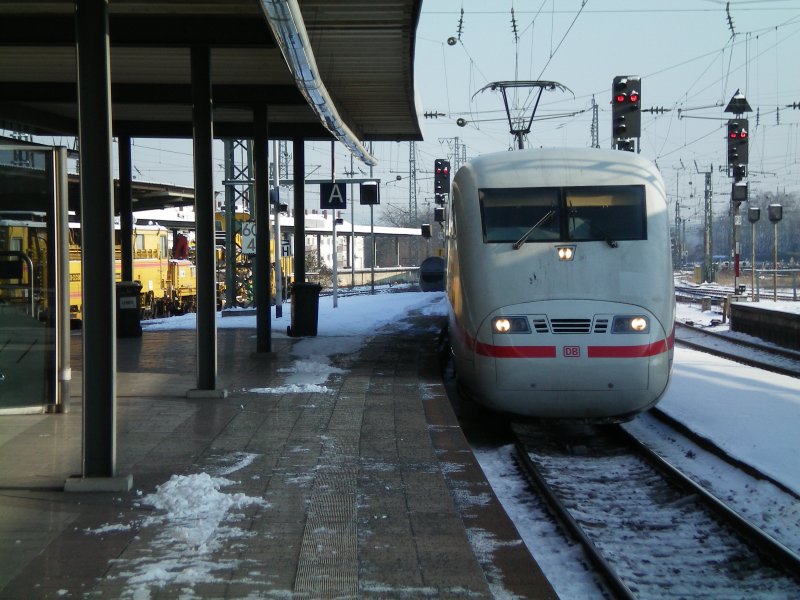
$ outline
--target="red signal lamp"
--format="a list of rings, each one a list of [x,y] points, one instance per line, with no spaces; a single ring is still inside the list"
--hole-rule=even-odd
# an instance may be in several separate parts
[[[632,91],[629,95],[629,99],[631,103],[637,103],[639,100],[639,93],[635,91]]]
[[[622,93],[618,93],[615,97],[615,100],[617,104],[621,104],[625,102],[626,98],[626,95]]]

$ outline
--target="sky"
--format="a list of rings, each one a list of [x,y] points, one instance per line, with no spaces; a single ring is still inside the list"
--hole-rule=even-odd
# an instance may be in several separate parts
[[[666,182],[671,206],[680,199],[683,216],[700,223],[702,216],[703,172],[712,171],[715,211],[727,210],[731,180],[718,170],[726,161],[724,106],[741,89],[754,111],[750,115],[750,192],[800,192],[800,78],[796,60],[800,53],[800,0],[533,0],[424,0],[416,36],[414,77],[420,113],[442,113],[437,119],[421,117],[424,140],[415,144],[418,212],[425,214],[433,207],[433,160],[454,157],[456,145],[466,148],[466,157],[510,149],[512,142],[499,93],[482,89],[491,82],[505,80],[547,80],[561,82],[570,91],[544,92],[526,146],[591,146],[592,100],[597,103],[599,146],[611,148],[611,85],[615,75],[640,75],[642,108],[664,108],[666,112],[642,115],[641,153],[658,164]],[[192,186],[191,143],[187,140],[134,139],[134,176],[140,180]],[[379,163],[372,174],[382,180],[381,203],[409,208],[409,143],[379,142],[373,148]],[[307,143],[306,173],[314,178],[330,177],[330,142]],[[350,153],[338,142],[334,147],[338,180],[350,169]],[[222,143],[215,144],[215,190],[222,191]],[[529,117],[530,97],[523,93],[510,103]],[[369,208],[356,206],[355,223],[368,224]],[[307,186],[307,207],[315,209],[318,196],[316,186]],[[356,178],[369,175],[369,168],[355,161]]]
[[[153,508],[153,513],[138,524],[125,519],[85,531],[87,536],[106,536],[135,527],[158,527],[158,535],[136,560],[117,560],[115,572],[125,579],[125,597],[148,598],[166,585],[180,584],[189,598],[195,586],[224,575],[231,564],[214,562],[214,548],[238,543],[251,534],[240,527],[242,507],[260,505],[268,518],[271,508],[262,497],[249,497],[236,490],[238,480],[264,476],[258,454],[233,451],[220,459],[218,469],[175,474],[152,491],[138,489],[139,504]],[[658,407],[736,458],[759,469],[800,494],[800,457],[796,451],[795,427],[800,411],[800,380],[766,372],[702,353],[677,347],[672,382]],[[291,351],[293,363],[278,386],[247,389],[252,394],[303,394],[305,399],[331,393],[336,383],[330,379],[345,372],[331,364],[334,353],[356,353],[377,330],[400,332],[409,325],[402,318],[413,310],[430,316],[446,315],[447,305],[443,292],[410,292],[340,298],[336,309],[330,297],[320,298],[318,336],[294,340]],[[800,505],[768,482],[754,480],[735,469],[711,465],[700,448],[675,439],[674,433],[643,414],[625,426],[691,476],[795,550],[800,552]],[[603,598],[583,567],[579,548],[566,542],[542,507],[531,505],[527,485],[513,464],[511,447],[474,449],[483,471],[530,550],[562,599]],[[194,313],[178,317],[142,322],[145,331],[195,328]],[[720,315],[681,303],[677,318],[707,325]],[[218,318],[217,327],[255,328],[255,316]],[[273,335],[284,336],[288,317],[272,317]],[[476,547],[475,552],[492,552],[492,548]],[[479,537],[467,526],[470,539]],[[443,463],[442,470],[454,467]]]
[[[702,219],[703,176],[697,173],[712,170],[716,211],[727,208],[730,179],[718,169],[726,162],[725,121],[732,116],[723,109],[739,89],[751,104],[750,190],[800,192],[800,110],[785,107],[800,102],[800,77],[795,58],[800,55],[800,0],[741,0],[728,3],[718,0],[545,0],[485,2],[481,0],[423,0],[415,51],[415,85],[425,141],[416,143],[417,203],[419,213],[432,207],[433,160],[448,157],[455,164],[456,146],[468,157],[510,149],[512,145],[501,96],[492,90],[479,91],[491,82],[506,80],[556,80],[572,92],[544,92],[527,146],[591,146],[592,100],[598,105],[598,137],[600,148],[611,147],[611,85],[615,75],[640,75],[643,108],[664,108],[667,112],[642,115],[641,153],[658,164],[667,185],[671,204],[680,197],[684,217]],[[409,143],[376,142],[374,152],[380,162],[373,174],[382,179],[381,201],[405,208],[409,206]],[[306,168],[317,176],[330,174],[330,143],[309,143]],[[517,115],[530,116],[531,101],[527,92],[509,100]],[[339,178],[351,167],[348,152],[337,143],[335,160]],[[367,223],[368,210],[357,207],[356,223]],[[166,173],[160,164],[144,164],[151,174]],[[356,177],[368,175],[368,168],[355,162]],[[309,206],[313,208],[316,190],[309,189]],[[171,155],[162,152],[160,159],[171,165]],[[435,119],[423,117],[425,113],[443,113]]]
[[[426,111],[446,113],[436,120],[425,119],[426,148],[437,153],[436,142],[457,136],[467,145],[467,156],[508,149],[511,144],[500,95],[489,90],[476,93],[490,82],[505,80],[555,80],[573,93],[545,92],[541,100],[533,126],[527,146],[591,146],[592,98],[598,104],[599,146],[611,148],[611,88],[614,75],[640,75],[642,108],[663,108],[670,112],[642,114],[641,154],[659,164],[672,203],[677,193],[691,208],[699,208],[704,178],[696,173],[713,170],[714,189],[726,203],[731,181],[717,169],[726,162],[725,121],[733,115],[722,111],[738,89],[750,102],[750,190],[800,191],[800,111],[784,107],[800,101],[800,78],[795,59],[800,53],[800,2],[791,0],[735,1],[728,3],[717,0],[674,0],[667,3],[653,0],[541,0],[500,2],[425,0],[417,36],[416,79]],[[463,129],[455,123],[459,117],[469,122]],[[512,6],[518,38],[512,29]],[[453,46],[446,43],[449,36],[457,38]],[[781,107],[779,125],[775,107]],[[446,142],[437,151],[446,152]]]

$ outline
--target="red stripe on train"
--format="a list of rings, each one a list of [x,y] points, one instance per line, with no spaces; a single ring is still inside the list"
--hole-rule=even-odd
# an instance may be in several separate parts
[[[477,354],[497,358],[557,358],[557,346],[499,346],[478,341],[471,337],[463,327],[459,327],[459,332],[466,343],[467,347],[474,350]],[[587,346],[587,352],[588,358],[641,358],[655,356],[666,352],[674,348],[674,327],[669,337],[650,344],[631,346]]]
[[[589,346],[587,350],[589,358],[641,358],[654,356],[668,351],[669,347],[666,339],[650,344],[634,346]]]
[[[488,344],[481,342],[475,342],[475,350],[478,354],[498,358],[556,358],[556,346],[499,346]]]

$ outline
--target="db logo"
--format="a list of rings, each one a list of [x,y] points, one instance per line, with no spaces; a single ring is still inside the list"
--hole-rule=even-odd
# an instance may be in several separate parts
[[[579,346],[563,346],[563,356],[568,358],[571,357],[580,357],[581,353]]]

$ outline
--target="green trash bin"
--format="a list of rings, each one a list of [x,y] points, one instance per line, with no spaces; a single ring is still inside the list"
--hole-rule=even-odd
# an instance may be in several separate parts
[[[142,333],[140,313],[141,315],[141,301],[140,293],[142,286],[140,282],[136,281],[116,282],[116,331],[117,337],[141,337]]]
[[[317,336],[319,296],[321,289],[321,284],[305,282],[295,282],[291,287],[291,324],[287,329],[287,335],[294,337]]]

